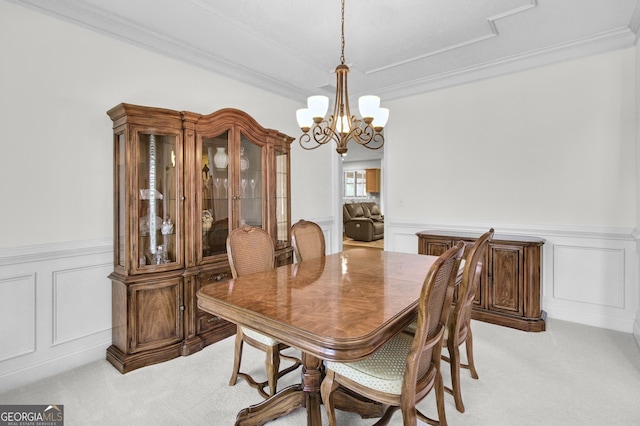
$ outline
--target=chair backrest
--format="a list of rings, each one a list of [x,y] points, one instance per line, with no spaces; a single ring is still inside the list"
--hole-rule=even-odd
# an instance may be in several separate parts
[[[299,262],[302,261],[325,256],[325,241],[323,232],[319,225],[315,223],[301,219],[293,225],[291,231],[292,239],[292,243],[296,257]]]
[[[473,304],[480,279],[482,275],[483,263],[488,245],[494,234],[494,229],[492,228],[474,242],[474,244],[467,249],[464,256],[465,262],[463,269],[462,279],[459,288],[455,305],[451,312],[449,319],[449,332],[448,339],[453,339],[455,344],[459,344],[465,341],[469,329]]]
[[[272,269],[275,263],[275,254],[273,242],[270,235],[261,228],[245,225],[230,232],[226,242],[227,252],[232,274],[234,278],[240,276]]]
[[[419,401],[429,392],[433,385],[440,368],[440,362],[444,333],[453,297],[459,265],[464,249],[463,241],[443,253],[431,267],[423,284],[420,297],[416,330],[411,349],[408,354],[405,369],[402,392],[404,399]]]

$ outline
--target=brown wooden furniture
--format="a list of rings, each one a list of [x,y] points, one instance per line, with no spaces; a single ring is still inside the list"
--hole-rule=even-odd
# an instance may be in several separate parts
[[[371,169],[365,169],[365,191],[368,193],[379,193],[381,190],[381,169],[377,168]]]
[[[494,229],[492,228],[476,240],[472,246],[467,246],[464,263],[461,283],[458,288],[455,300],[455,305],[451,312],[447,325],[447,333],[445,345],[449,353],[448,357],[443,355],[442,359],[450,363],[451,378],[452,384],[451,388],[444,387],[454,397],[456,409],[461,412],[465,411],[461,393],[460,376],[460,369],[465,368],[470,370],[472,378],[479,379],[475,366],[473,354],[473,339],[471,325],[471,317],[473,304],[475,299],[479,282],[482,274],[488,246],[494,234]],[[461,363],[459,349],[462,344],[465,344],[467,359],[467,364]]]
[[[319,388],[322,377],[322,359],[337,361],[355,361],[370,355],[415,319],[422,284],[427,273],[437,257],[403,253],[396,253],[367,248],[355,248],[350,250],[238,278],[230,281],[211,284],[200,289],[197,296],[199,308],[228,320],[269,335],[280,341],[303,351],[303,383],[286,388],[264,402],[240,411],[237,420],[238,425],[256,425],[282,416],[298,408],[306,407],[309,425],[321,425]],[[341,398],[337,405],[365,407],[351,400],[343,404]],[[382,414],[380,406],[370,407],[378,416]],[[255,294],[261,294],[261,303],[255,303]]]
[[[425,423],[446,425],[443,381],[440,370],[442,345],[453,296],[460,259],[465,245],[462,242],[443,253],[431,267],[422,286],[419,303],[415,334],[401,333],[395,336],[368,358],[354,362],[342,362],[326,361],[327,374],[321,385],[322,402],[325,406],[330,426],[336,426],[334,400],[334,393],[340,386],[372,400],[388,406],[379,424],[386,424],[396,410],[401,409],[404,425],[416,425],[418,417]],[[438,421],[429,418],[416,408],[416,403],[422,400],[434,388],[438,415]]]
[[[478,286],[472,312],[472,318],[478,320],[532,332],[544,331],[546,314],[541,308],[541,279],[542,247],[545,241],[541,238],[512,235],[495,235],[489,245],[484,261],[485,267]],[[473,233],[426,230],[418,233],[418,254],[439,255],[462,239],[466,244],[473,244],[480,235]]]
[[[325,240],[323,232],[319,225],[313,222],[306,221],[302,219],[293,225],[291,230],[292,244],[297,262],[325,256]]]
[[[289,347],[268,336],[238,325],[235,343],[233,370],[229,385],[235,385],[239,376],[243,377],[252,387],[257,388],[260,394],[266,398],[276,393],[278,378],[296,369],[301,365],[300,360],[282,355],[284,357],[295,361],[293,365],[279,373],[281,350]],[[271,236],[261,228],[245,225],[231,231],[227,239],[227,252],[232,273],[234,278],[253,273],[274,269],[275,254]],[[266,353],[265,366],[266,364],[267,382],[257,382],[248,374],[240,372],[243,344],[246,343]],[[269,386],[268,395],[263,388]]]
[[[231,275],[225,245],[228,232],[244,223],[264,228],[273,239],[278,264],[291,262],[293,257],[290,242],[290,144],[293,139],[274,130],[265,129],[244,112],[228,108],[208,115],[124,104],[120,104],[107,112],[113,123],[114,147],[114,271],[111,275],[113,335],[112,344],[107,351],[107,359],[122,373],[144,366],[195,352],[210,344],[235,333],[237,326],[197,308],[195,294],[203,285],[228,279]]]

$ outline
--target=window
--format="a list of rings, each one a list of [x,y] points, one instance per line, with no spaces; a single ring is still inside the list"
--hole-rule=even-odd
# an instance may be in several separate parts
[[[365,191],[366,185],[365,170],[354,170],[350,171],[344,171],[344,187],[343,191],[344,197],[365,197],[366,193]]]

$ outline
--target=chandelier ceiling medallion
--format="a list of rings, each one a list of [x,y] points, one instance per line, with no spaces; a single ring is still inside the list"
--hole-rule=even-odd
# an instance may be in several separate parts
[[[298,123],[303,133],[299,139],[301,147],[308,150],[314,149],[333,140],[337,143],[336,150],[340,155],[346,155],[348,142],[352,140],[369,149],[380,149],[384,143],[383,128],[388,120],[389,112],[388,108],[380,108],[380,97],[370,95],[359,97],[358,109],[363,118],[359,119],[351,113],[349,104],[347,78],[349,67],[345,64],[344,49],[345,45],[344,28],[344,8],[345,0],[342,0],[341,19],[341,50],[340,63],[335,70],[337,81],[333,113],[325,120],[325,116],[328,110],[329,98],[321,95],[310,96],[307,101],[307,108],[297,110],[296,114]]]

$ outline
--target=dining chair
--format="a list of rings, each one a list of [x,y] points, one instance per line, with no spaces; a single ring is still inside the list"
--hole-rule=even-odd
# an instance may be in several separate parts
[[[228,385],[235,385],[240,375],[265,398],[274,395],[277,389],[277,380],[284,375],[298,368],[301,364],[300,359],[281,354],[281,350],[289,347],[268,336],[243,326],[238,326],[236,336],[233,372]],[[246,225],[229,232],[226,243],[228,257],[233,278],[272,269],[275,263],[275,254],[273,242],[270,235],[261,228]],[[266,353],[266,362],[267,382],[257,382],[248,374],[240,372],[242,353],[244,342]],[[293,361],[293,365],[279,372],[280,357]],[[269,392],[268,395],[264,389],[268,384]]]
[[[459,412],[464,412],[465,409],[462,398],[460,380],[460,372],[461,368],[469,369],[472,379],[478,379],[478,375],[475,367],[473,355],[473,339],[471,327],[471,315],[477,288],[482,275],[484,261],[488,245],[494,234],[494,229],[492,228],[478,238],[471,246],[466,249],[464,257],[464,264],[461,282],[457,291],[456,299],[448,320],[445,342],[449,356],[442,355],[442,359],[450,364],[452,387],[445,387],[445,391],[454,396],[456,408]],[[461,363],[459,347],[465,343],[467,358],[467,364]]]
[[[301,219],[292,226],[291,231],[292,243],[297,261],[299,262],[320,257],[325,256],[325,241],[323,232],[319,225],[315,223]]]
[[[440,370],[441,352],[446,324],[452,301],[457,273],[464,246],[462,241],[455,246],[443,253],[430,268],[423,283],[419,300],[416,334],[401,332],[386,343],[372,355],[362,360],[354,362],[326,361],[326,376],[321,385],[321,397],[326,410],[330,426],[336,425],[334,401],[334,391],[341,387],[387,406],[386,411],[376,425],[384,425],[388,423],[393,413],[399,409],[402,413],[404,425],[417,425],[417,418],[426,423],[446,426],[443,381]],[[434,388],[438,416],[438,420],[428,418],[416,408],[416,403],[422,400]]]

